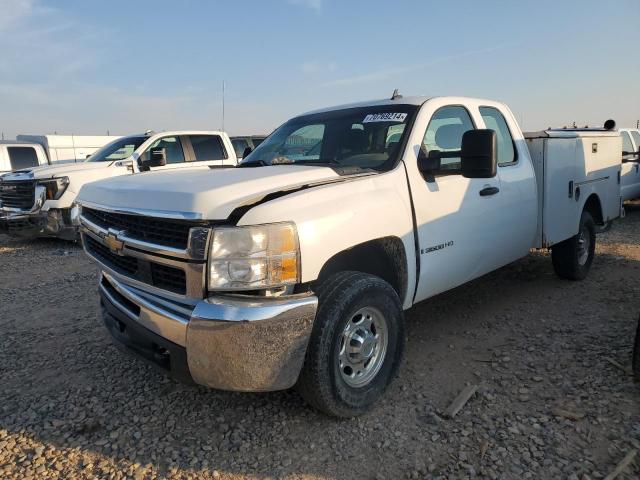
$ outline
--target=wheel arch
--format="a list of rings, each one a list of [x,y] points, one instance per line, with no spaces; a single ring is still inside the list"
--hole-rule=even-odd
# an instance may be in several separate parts
[[[585,202],[583,207],[583,211],[589,212],[594,221],[597,225],[604,225],[605,221],[603,215],[602,204],[599,197],[597,193],[591,193]]]
[[[335,254],[324,263],[318,276],[319,282],[338,272],[350,270],[375,275],[390,284],[394,289],[403,303],[408,291],[408,267],[406,250],[402,240],[395,236],[386,236],[361,243]]]

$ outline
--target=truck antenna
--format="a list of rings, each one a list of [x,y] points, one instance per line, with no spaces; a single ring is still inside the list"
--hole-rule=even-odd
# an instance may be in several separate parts
[[[398,89],[394,89],[391,99],[392,100],[401,99],[402,97],[401,93],[400,95]]]
[[[225,82],[223,79],[222,86],[222,131],[226,130],[225,129]]]

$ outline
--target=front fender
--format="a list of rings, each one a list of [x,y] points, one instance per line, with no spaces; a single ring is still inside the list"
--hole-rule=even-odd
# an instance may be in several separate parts
[[[383,237],[395,236],[401,239],[405,248],[407,261],[408,287],[404,304],[410,304],[415,284],[416,264],[412,209],[403,163],[390,172],[361,177],[345,178],[342,182],[319,186],[286,195],[251,208],[239,221],[237,225],[249,225],[288,221],[293,221],[297,226],[301,252],[301,273],[303,283],[316,280],[325,263],[336,254],[359,244]]]

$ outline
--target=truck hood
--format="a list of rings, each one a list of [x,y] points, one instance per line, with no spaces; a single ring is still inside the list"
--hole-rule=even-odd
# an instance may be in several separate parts
[[[110,168],[111,162],[83,162],[79,163],[67,163],[56,165],[45,165],[16,171],[3,175],[3,180],[43,179],[66,176],[72,176],[76,173],[99,170],[103,170]]]
[[[152,172],[139,175],[123,176],[87,184],[81,189],[78,199],[81,203],[98,205],[103,207],[151,211],[155,211],[158,216],[164,216],[220,220],[228,218],[232,211],[238,207],[255,203],[270,193],[280,192],[298,188],[307,185],[338,180],[342,178],[331,168],[311,166],[278,165],[252,168],[239,168],[173,171]]]

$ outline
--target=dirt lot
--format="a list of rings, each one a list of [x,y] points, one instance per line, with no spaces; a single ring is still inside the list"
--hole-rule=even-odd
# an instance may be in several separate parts
[[[382,403],[363,419],[335,421],[308,409],[295,393],[236,394],[177,384],[135,358],[124,355],[110,343],[97,317],[97,271],[78,246],[49,239],[26,243],[0,237],[0,478],[388,478],[549,478],[584,479],[605,477],[628,452],[640,448],[640,385],[608,359],[628,368],[640,305],[640,205],[628,207],[628,216],[599,238],[598,253],[588,280],[576,283],[556,279],[547,254],[536,254],[458,289],[428,301],[408,312],[408,341],[405,365]],[[452,421],[442,417],[447,405],[468,384],[480,384],[479,391]],[[621,478],[640,478],[639,460]]]

